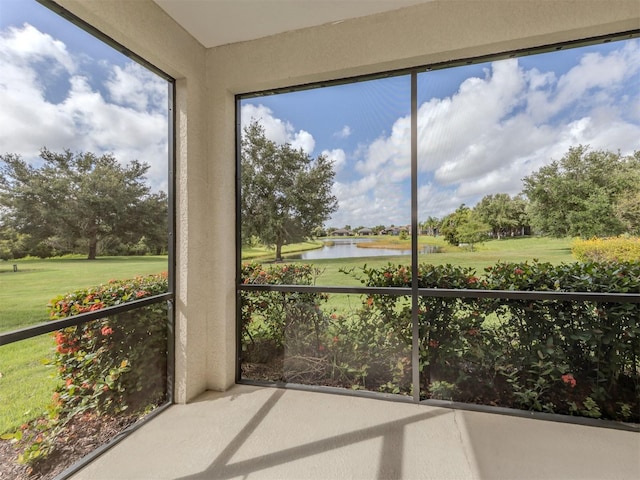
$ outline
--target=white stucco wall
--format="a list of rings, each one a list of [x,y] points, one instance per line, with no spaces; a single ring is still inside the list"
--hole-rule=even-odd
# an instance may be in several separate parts
[[[184,403],[206,388],[222,390],[233,384],[235,364],[235,94],[378,72],[556,43],[640,28],[640,3],[636,0],[479,0],[435,1],[397,11],[206,50],[182,30],[150,0],[58,0],[60,4],[177,79],[177,177],[178,181],[177,318],[177,401]]]

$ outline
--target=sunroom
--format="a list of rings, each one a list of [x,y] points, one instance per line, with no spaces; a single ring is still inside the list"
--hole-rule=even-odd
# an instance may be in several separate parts
[[[162,73],[172,82],[170,142],[172,179],[169,293],[160,298],[169,302],[168,405],[124,435],[60,475],[74,478],[640,478],[640,432],[636,423],[588,418],[597,407],[573,404],[578,416],[558,415],[532,397],[549,386],[519,387],[520,409],[508,407],[477,389],[466,395],[461,386],[485,380],[472,364],[487,354],[458,357],[459,351],[474,352],[482,322],[503,318],[571,317],[573,329],[580,315],[613,317],[620,310],[629,328],[619,335],[638,330],[639,291],[524,288],[525,282],[499,280],[497,268],[483,280],[467,269],[424,269],[419,231],[427,213],[420,210],[423,198],[441,198],[427,185],[429,129],[446,102],[435,102],[435,91],[473,89],[474,83],[439,74],[476,67],[477,83],[520,68],[515,60],[585,47],[635,42],[640,34],[640,9],[636,0],[502,0],[318,1],[61,0],[41,2],[73,22],[89,27]],[[322,152],[336,165],[351,161],[359,170],[390,181],[380,185],[390,203],[403,192],[407,195],[396,203],[403,213],[386,217],[386,227],[411,225],[388,242],[407,242],[406,263],[374,267],[346,265],[327,281],[320,277],[329,267],[321,260],[291,272],[286,255],[275,263],[245,266],[240,251],[259,226],[245,233],[244,226],[259,210],[244,210],[243,149],[252,121],[272,120],[300,152],[311,153],[304,127],[268,116],[279,99],[297,116],[315,117],[318,125],[329,124],[321,111],[346,103],[370,123],[392,111],[397,121],[387,121],[385,137],[371,137],[368,153],[360,151],[349,160],[328,149]],[[352,217],[334,216],[335,227],[372,232],[384,207],[364,195]],[[540,374],[553,350],[569,357],[579,351],[556,343],[560,337],[544,332],[531,351]],[[351,344],[361,363],[345,365],[343,341],[375,325],[376,336],[366,346]],[[638,342],[614,355],[626,377],[638,379]],[[454,129],[474,129],[480,120],[476,116],[456,127],[453,122],[441,128],[451,151],[463,138]],[[548,264],[528,263],[532,271],[494,260],[512,275],[544,276]],[[519,117],[511,109],[500,129],[488,129],[478,135],[508,137]],[[344,183],[331,189],[335,204],[331,214],[343,208],[341,193],[363,187],[365,182]],[[475,171],[474,152],[468,149],[469,162],[440,168],[441,178],[457,178],[454,169]],[[532,62],[525,69],[530,86],[552,82]],[[568,393],[575,394],[574,370],[553,370]],[[327,136],[345,140],[352,133],[344,116]],[[626,97],[637,129],[638,87]],[[484,97],[489,105],[514,84],[493,84],[497,97]],[[494,348],[494,373],[507,345]],[[634,43],[625,59],[637,63],[639,47]],[[384,161],[370,152],[375,147],[392,152]],[[475,185],[490,181],[478,164]],[[638,412],[626,412],[622,396],[616,408],[633,420]],[[272,319],[280,339],[266,338]],[[358,328],[354,320],[366,317],[377,321]],[[536,128],[531,137],[551,135],[551,129]],[[448,346],[458,363],[442,360]],[[598,87],[586,78],[583,93]],[[607,116],[606,97],[597,113]],[[499,228],[497,236],[519,234]],[[458,243],[473,250],[473,240]],[[501,369],[506,385],[511,371]],[[316,103],[305,100],[318,91]],[[99,319],[95,311],[82,318]],[[565,152],[546,150],[557,158]],[[562,144],[572,148],[573,136]],[[567,132],[582,128],[575,122]]]

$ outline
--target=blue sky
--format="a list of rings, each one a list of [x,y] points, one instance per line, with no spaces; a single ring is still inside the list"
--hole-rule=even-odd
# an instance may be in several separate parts
[[[518,194],[522,178],[552,160],[561,158],[571,145],[588,144],[593,148],[619,150],[626,155],[640,148],[640,40],[636,39],[513,59],[421,73],[418,80],[419,120],[419,218],[445,215],[463,203],[472,206],[488,193]],[[167,189],[167,82],[160,78],[32,0],[0,0],[0,126],[0,153],[17,153],[34,162],[40,149],[109,152],[124,162],[136,159],[152,165],[148,177],[154,189]],[[291,143],[314,156],[325,154],[334,161],[336,177],[333,189],[340,206],[327,226],[407,224],[410,219],[409,174],[410,77],[400,76],[243,100],[242,122],[258,118],[273,141]]]
[[[441,217],[451,212],[461,204],[473,206],[485,195],[499,193],[518,194],[522,188],[522,178],[554,159],[560,159],[570,147],[581,144],[628,154],[640,149],[640,43],[638,39],[422,73],[418,77],[418,110],[419,217],[421,221],[431,215]],[[339,201],[339,209],[327,224],[335,227],[350,226],[401,225],[410,222],[410,78],[404,76],[242,100],[242,121],[245,125],[252,119],[260,120],[272,141],[292,143],[314,156],[325,154],[334,160],[337,174],[333,190]]]
[[[68,149],[77,152],[111,153],[124,164],[136,159],[151,165],[147,177],[154,190],[167,190],[168,83],[76,26],[32,0],[0,0],[0,132],[0,154],[15,153],[36,165],[41,147],[54,151]]]

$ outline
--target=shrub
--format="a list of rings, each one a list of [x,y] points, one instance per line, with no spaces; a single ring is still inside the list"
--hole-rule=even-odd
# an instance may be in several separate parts
[[[622,237],[609,238],[605,239],[601,238],[593,238],[588,240],[578,239],[574,240],[571,247],[572,253],[579,261],[595,261],[599,262],[604,261],[624,262],[629,261],[640,261],[640,237],[620,236]]]
[[[323,345],[320,334],[327,329],[328,317],[320,308],[320,304],[326,302],[328,295],[319,293],[260,291],[253,292],[243,291],[241,295],[242,302],[241,313],[242,333],[244,341],[243,345],[248,356],[258,356],[281,355],[286,345],[290,354],[317,354]],[[280,264],[269,266],[251,263],[242,266],[241,277],[243,284],[296,285],[313,285],[321,271],[309,265],[296,265]],[[260,352],[255,349],[264,349],[269,344],[267,351]]]
[[[640,303],[595,301],[470,298],[437,296],[424,292],[418,299],[421,394],[428,397],[560,413],[634,421],[640,420]],[[412,344],[411,307],[408,295],[380,294],[365,296],[352,307],[330,307],[328,294],[296,292],[242,292],[243,357],[246,361],[274,365],[279,375],[271,379],[403,393],[410,393],[411,379],[410,353]],[[557,265],[537,261],[514,263],[500,263],[486,268],[480,276],[473,269],[450,265],[420,265],[418,285],[422,289],[431,289],[640,293],[640,262],[583,262]],[[312,285],[318,272],[307,265],[243,266],[243,283]],[[356,276],[366,287],[411,287],[411,269],[404,265],[389,264],[375,268],[364,266]]]
[[[53,362],[58,370],[62,383],[53,396],[63,412],[72,412],[90,409],[100,412],[117,413],[131,407],[138,408],[161,401],[166,392],[167,346],[167,311],[165,302],[92,321],[79,326],[66,328],[56,333],[56,350]],[[113,280],[104,285],[83,289],[52,299],[49,306],[51,320],[93,311],[166,292],[168,288],[167,274],[159,274],[122,281]]]
[[[402,388],[407,392],[410,384],[410,349],[407,353],[406,339],[399,339],[398,334],[406,335],[406,327],[398,328],[389,324],[386,317],[380,311],[370,308],[374,298],[365,299],[361,309],[337,312],[325,305],[330,297],[325,293],[241,291],[242,345],[243,369],[257,363],[271,365],[267,373],[261,373],[261,378],[267,376],[272,380],[292,381],[303,383],[336,385],[398,392]],[[241,281],[245,284],[260,284],[313,285],[321,271],[309,265],[276,265],[244,264],[241,273]]]
[[[46,457],[54,450],[56,439],[63,431],[67,422],[77,414],[87,411],[99,414],[117,414],[129,408],[134,412],[141,412],[161,402],[166,393],[167,367],[167,309],[165,303],[159,303],[60,330],[55,335],[56,347],[52,363],[56,366],[61,382],[53,395],[53,401],[46,416],[25,424],[16,432],[3,435],[3,439],[12,440],[21,451],[18,456],[18,462],[32,464]],[[54,298],[48,305],[51,319],[56,320],[164,293],[168,290],[167,274],[159,274],[122,281],[112,280],[108,284],[80,290]]]
[[[640,303],[543,300],[453,298],[424,295],[419,297],[420,361],[421,383],[426,395],[437,397],[442,384],[453,384],[456,400],[495,403],[529,409],[578,414],[599,412],[611,419],[624,414],[618,405],[632,405],[638,411],[640,340]],[[535,261],[518,263],[501,263],[486,268],[484,276],[476,276],[474,270],[450,265],[419,265],[419,288],[482,289],[525,291],[546,291],[640,293],[640,262],[601,263],[591,262],[555,265]],[[411,344],[410,307],[397,296],[379,295],[372,302],[372,306],[407,345]],[[362,284],[373,287],[410,287],[411,281],[409,267],[389,264],[379,268],[363,268]],[[593,400],[598,408],[586,407]]]

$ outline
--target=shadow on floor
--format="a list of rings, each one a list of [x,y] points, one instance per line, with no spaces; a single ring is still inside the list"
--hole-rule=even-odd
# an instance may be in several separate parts
[[[245,426],[204,471],[176,479],[185,480],[225,479],[246,476],[251,473],[294,461],[306,457],[316,455],[356,443],[380,437],[382,438],[382,451],[378,460],[378,480],[393,478],[402,478],[402,469],[404,445],[404,429],[407,425],[446,414],[446,410],[436,410],[385,423],[320,440],[234,463],[228,463],[251,436],[287,390],[277,389],[254,415]]]

